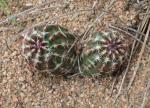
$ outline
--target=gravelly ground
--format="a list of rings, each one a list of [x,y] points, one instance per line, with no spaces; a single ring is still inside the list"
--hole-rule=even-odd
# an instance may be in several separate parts
[[[81,78],[77,76],[69,79],[66,79],[58,77],[44,77],[38,74],[39,75],[32,76],[32,72],[30,72],[26,64],[24,59],[21,55],[20,46],[20,37],[19,33],[24,29],[32,26],[36,24],[47,20],[54,24],[59,24],[65,26],[74,32],[78,34],[82,34],[90,22],[93,21],[102,9],[109,4],[109,0],[100,0],[95,4],[94,10],[82,11],[76,12],[79,10],[87,9],[92,7],[94,3],[94,0],[56,0],[48,0],[50,1],[55,1],[51,3],[39,8],[45,8],[49,6],[53,6],[55,7],[46,10],[33,12],[29,15],[19,16],[15,22],[10,22],[0,27],[1,32],[0,41],[0,105],[1,108],[115,108],[127,108],[129,105],[132,108],[138,108],[142,101],[144,92],[148,78],[150,77],[150,72],[143,71],[144,69],[150,67],[150,55],[146,50],[142,60],[134,85],[128,94],[121,95],[118,100],[114,105],[113,103],[114,99],[119,88],[121,81],[123,75],[117,78],[118,82],[115,86],[111,98],[110,96],[113,78]],[[124,0],[116,0],[117,1],[113,6],[113,7],[104,18],[95,25],[95,30],[102,30],[107,27],[111,23],[119,23],[119,18],[126,24],[130,23],[135,13],[134,11],[124,11],[123,8],[125,4]],[[42,3],[37,0],[29,1],[21,0],[18,4],[15,2],[10,3],[12,12],[17,13],[24,10]],[[126,79],[124,89],[128,83],[133,71],[135,67],[136,59],[139,55],[136,55],[131,67],[128,77]],[[149,108],[150,106],[148,98],[145,108]],[[65,16],[63,15],[72,12],[74,13]],[[5,16],[1,16],[1,19],[5,19]],[[51,18],[56,18],[56,19],[52,21]],[[57,17],[59,16],[63,16],[65,17]]]

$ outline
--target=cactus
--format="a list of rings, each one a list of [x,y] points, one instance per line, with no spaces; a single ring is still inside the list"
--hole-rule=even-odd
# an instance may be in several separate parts
[[[122,34],[112,30],[107,30],[103,32],[99,32],[97,33],[91,38],[87,41],[81,42],[80,40],[76,40],[76,39],[75,35],[71,33],[66,29],[60,26],[56,25],[49,25],[45,26],[42,26],[33,28],[28,30],[28,32],[24,35],[23,40],[22,48],[23,50],[23,54],[29,64],[31,64],[34,69],[41,71],[45,71],[58,75],[68,75],[76,73],[76,71],[82,75],[94,76],[103,75],[108,75],[113,73],[121,67],[121,66],[125,61],[128,55],[129,47],[128,40],[130,39],[125,39],[125,38]]]
[[[126,42],[128,42],[122,35],[115,31],[109,30],[107,30],[104,32],[95,33],[97,34],[86,43],[86,47],[84,48],[80,58],[80,73],[84,75],[95,76],[99,75],[110,74],[116,71],[122,64],[127,56],[128,52],[128,48],[129,44]]]
[[[71,46],[73,43],[75,39],[75,36],[72,34],[68,32],[68,30],[60,26],[56,25],[48,25],[44,27],[36,27],[31,29],[24,35],[22,43],[22,48],[24,57],[26,58],[29,64],[30,64],[37,70],[43,71],[44,70],[48,70],[48,72],[50,72],[54,74],[65,74],[63,73],[62,73],[64,68],[68,69],[69,68],[73,65],[73,61],[74,57],[75,57],[73,48],[71,48]]]

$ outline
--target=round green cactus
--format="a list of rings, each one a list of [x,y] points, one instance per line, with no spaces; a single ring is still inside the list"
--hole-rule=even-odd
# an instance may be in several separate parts
[[[72,34],[66,29],[60,26],[56,25],[48,25],[44,27],[36,27],[31,29],[24,35],[22,44],[23,54],[24,56],[27,60],[35,69],[40,70],[48,70],[48,72],[50,72],[54,74],[59,74],[63,73],[63,68],[70,68],[73,64],[73,60],[75,56],[74,54],[74,50],[71,46],[75,40],[75,36]]]
[[[112,73],[118,69],[124,61],[127,56],[128,50],[128,48],[129,44],[128,44],[126,39],[120,34],[116,32],[111,30],[108,30],[104,32],[95,33],[97,34],[86,43],[86,47],[84,48],[80,58],[81,58],[80,72],[81,74],[86,75],[95,76],[105,74],[107,73],[108,74]]]

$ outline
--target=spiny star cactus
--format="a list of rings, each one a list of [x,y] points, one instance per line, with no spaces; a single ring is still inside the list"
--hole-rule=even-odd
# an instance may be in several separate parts
[[[81,65],[80,70],[81,74],[93,76],[95,76],[103,74],[108,74],[112,73],[118,69],[122,64],[127,56],[128,50],[128,46],[130,45],[126,42],[128,42],[122,35],[122,34],[115,32],[117,31],[108,30],[107,31],[98,33],[86,43],[86,47],[84,48],[80,58],[81,58]]]
[[[63,72],[63,68],[71,68],[69,67],[73,65],[74,52],[73,48],[71,49],[70,49],[75,39],[75,36],[69,32],[68,31],[68,30],[60,26],[56,25],[48,25],[44,27],[36,27],[31,29],[24,35],[22,43],[22,48],[24,57],[26,58],[29,63],[30,64],[37,70],[42,70],[40,71],[48,70],[48,72],[50,72],[54,74],[65,74],[61,72]]]

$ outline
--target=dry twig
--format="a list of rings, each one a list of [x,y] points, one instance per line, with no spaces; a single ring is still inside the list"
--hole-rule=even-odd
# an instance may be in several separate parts
[[[100,11],[100,13],[96,18],[91,24],[88,24],[87,28],[82,38],[82,42],[87,40],[85,40],[85,39],[88,33],[91,29],[97,22],[97,21],[101,21],[104,16],[105,14],[106,16],[107,11],[108,11],[112,8],[113,4],[117,1],[116,0],[112,0],[108,6],[106,7],[105,8],[101,13]],[[89,40],[91,37],[88,37]]]
[[[144,41],[142,48],[140,52],[139,56],[136,67],[133,73],[133,75],[128,86],[128,90],[129,90],[135,78],[135,76],[137,72],[140,65],[141,59],[144,52],[144,50],[146,46],[147,41],[149,36],[150,29],[150,25],[149,23],[148,28]]]
[[[133,54],[132,52],[130,55],[130,57],[128,63],[123,76],[120,87],[119,86],[119,90],[117,94],[113,103],[115,103],[118,98],[121,94],[121,92],[125,79],[128,72],[131,61]],[[132,49],[133,51],[133,46]]]
[[[0,21],[0,25],[4,24],[5,23],[6,23],[14,18],[16,18],[20,16],[22,16],[29,13],[33,10],[33,11],[37,9],[42,6],[47,5],[53,2],[47,2],[49,3],[44,3],[29,9],[24,11],[10,16],[5,19],[6,20]]]
[[[126,31],[119,27],[117,27],[113,25],[109,25],[109,27],[120,31],[130,36],[137,41],[142,44],[144,43],[141,41],[141,40],[134,36],[130,33]],[[149,51],[150,49],[150,47],[146,45],[145,46]],[[137,31],[136,33],[138,33]],[[140,34],[141,34],[141,33],[140,32]]]
[[[140,108],[144,108],[145,107],[145,103],[148,96],[149,96],[149,92],[148,92],[150,89],[150,79],[148,79],[147,87],[145,89],[144,94],[143,101]]]

